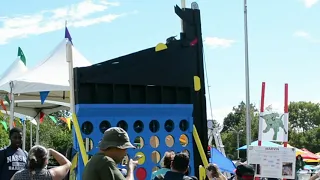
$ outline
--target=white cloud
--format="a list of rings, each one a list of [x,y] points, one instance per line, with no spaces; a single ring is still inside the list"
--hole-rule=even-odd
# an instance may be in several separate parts
[[[82,2],[68,6],[62,7],[56,9],[48,10],[41,11],[34,14],[24,15],[19,15],[0,17],[0,44],[6,44],[10,40],[16,38],[22,38],[27,37],[31,35],[37,35],[58,30],[63,29],[65,25],[65,20],[69,21],[68,22],[68,27],[72,26],[75,27],[83,27],[105,22],[110,22],[126,14],[106,14],[105,12],[109,7],[114,6],[119,6],[119,3],[111,3],[104,0],[84,0]],[[97,13],[103,13],[98,16]],[[92,15],[96,15],[94,18]]]
[[[227,39],[220,38],[216,37],[206,37],[204,40],[204,44],[212,48],[219,48],[217,47],[227,48],[231,46],[231,45],[235,43],[235,40]]]
[[[307,8],[310,8],[319,2],[319,0],[303,0],[304,4]]]
[[[305,31],[299,30],[300,31],[296,31],[293,35],[296,37],[302,38],[305,39],[310,42],[315,43],[320,43],[320,40],[315,38],[309,34],[309,33]]]
[[[309,33],[308,33],[304,31],[296,31],[294,34],[294,36],[298,37],[309,38],[310,38],[310,37]]]

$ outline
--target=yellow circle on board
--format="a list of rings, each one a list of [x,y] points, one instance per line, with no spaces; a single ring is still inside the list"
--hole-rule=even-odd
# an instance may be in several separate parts
[[[138,152],[134,155],[136,156],[140,156],[138,155],[142,156],[138,161],[139,166],[140,165],[144,164],[144,163],[146,159],[145,154],[141,152]]]

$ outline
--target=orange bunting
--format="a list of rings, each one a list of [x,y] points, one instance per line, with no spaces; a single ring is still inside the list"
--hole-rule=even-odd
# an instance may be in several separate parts
[[[6,107],[4,104],[3,98],[2,100],[1,98],[0,103],[2,107],[4,111],[5,110],[7,115],[8,115]]]

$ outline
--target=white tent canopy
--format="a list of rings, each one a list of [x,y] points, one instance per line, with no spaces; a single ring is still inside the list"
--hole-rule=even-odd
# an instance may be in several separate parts
[[[64,39],[50,55],[50,56],[36,66],[35,67],[19,77],[11,79],[5,83],[0,85],[0,89],[5,91],[10,92],[10,81],[14,82],[13,92],[14,94],[25,93],[46,91],[50,91],[48,98],[50,101],[50,96],[54,95],[55,97],[59,96],[62,97],[62,96],[66,97],[66,95],[60,94],[64,91],[70,91],[68,62],[66,60],[66,39]],[[81,67],[90,66],[91,64],[84,56],[80,54],[76,48],[72,45],[73,67]]]
[[[28,116],[24,114],[19,114],[21,113],[14,112],[14,116],[18,118],[26,120],[30,120],[32,124],[36,125],[37,123],[37,121],[32,117]],[[4,110],[0,110],[4,115],[6,112]],[[10,111],[7,111],[7,113],[10,113]]]
[[[56,112],[60,110],[68,110],[70,105],[68,104],[70,103],[58,102],[54,101],[46,100],[44,104],[41,104],[41,100],[15,100],[14,105],[14,112],[16,113],[23,114],[30,117],[35,118],[39,115],[40,112],[42,112],[46,114],[50,114]],[[5,104],[8,110],[9,110],[10,106],[5,101]]]
[[[20,76],[28,71],[28,69],[20,59],[21,58],[17,58],[9,67],[1,76],[0,79],[0,85],[3,85]],[[10,89],[10,86],[9,87]]]

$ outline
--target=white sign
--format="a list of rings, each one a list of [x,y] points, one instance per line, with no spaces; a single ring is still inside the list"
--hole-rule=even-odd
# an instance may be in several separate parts
[[[259,177],[273,178],[290,179],[295,179],[295,169],[296,153],[294,148],[276,147],[251,146],[249,146],[249,153],[248,158],[249,162],[248,163],[254,166],[256,175],[254,176]]]
[[[267,111],[260,114],[259,122],[260,120],[259,126],[261,126],[259,129],[262,141],[272,141],[283,142],[285,138],[283,137],[288,136],[288,128],[287,123],[284,123],[285,118],[284,118],[286,114],[280,114],[276,112],[269,112]]]

